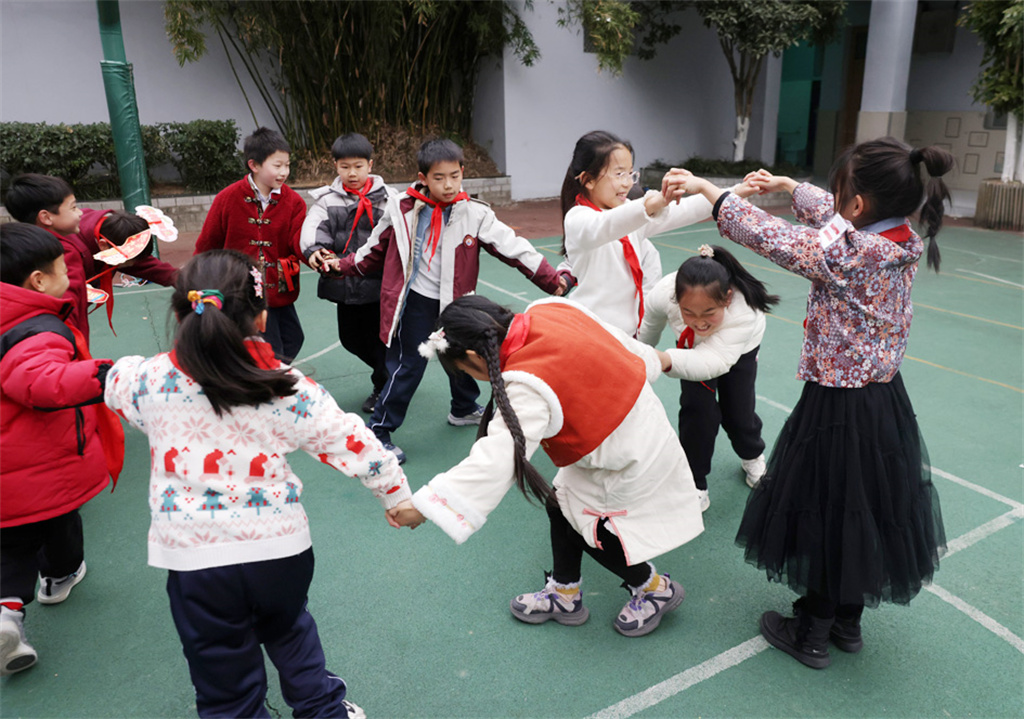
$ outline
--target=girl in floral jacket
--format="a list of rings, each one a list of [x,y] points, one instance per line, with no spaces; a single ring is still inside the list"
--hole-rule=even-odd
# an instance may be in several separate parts
[[[911,289],[924,245],[906,218],[918,210],[929,241],[928,264],[938,270],[940,256],[934,237],[940,229],[947,190],[940,177],[952,168],[952,156],[937,147],[914,149],[890,137],[859,144],[840,155],[830,175],[831,193],[761,171],[747,178],[765,192],[789,190],[797,219],[809,227],[797,227],[772,216],[701,179],[693,177],[686,186],[711,200],[721,234],[812,282],[798,377],[806,381],[802,395],[776,442],[764,478],[749,499],[737,537],[749,561],[801,594],[791,619],[769,610],[760,619],[761,632],[769,642],[814,669],[829,666],[828,638],[842,651],[857,652],[862,646],[860,623],[862,610],[883,600],[906,604],[929,582],[946,547],[939,505],[915,415],[899,373],[912,319]],[[922,163],[930,176],[925,186],[921,178]]]

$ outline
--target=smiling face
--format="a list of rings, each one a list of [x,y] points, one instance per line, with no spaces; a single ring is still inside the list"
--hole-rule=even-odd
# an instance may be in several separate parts
[[[336,171],[346,189],[356,192],[362,189],[365,185],[373,165],[372,161],[359,157],[348,157],[335,160]]]
[[[429,196],[434,200],[449,204],[460,191],[463,174],[463,167],[458,161],[440,161],[433,164],[426,175],[422,172],[418,173],[418,179],[428,188]]]
[[[285,184],[290,172],[290,153],[278,150],[266,158],[263,163],[259,164],[252,160],[248,161],[249,167],[253,174],[253,179],[262,194],[267,195],[273,190],[279,189]]]
[[[631,152],[625,146],[620,146],[611,152],[606,163],[597,178],[589,179],[584,183],[589,199],[593,204],[602,209],[608,209],[616,207],[626,202],[628,194],[633,185],[633,160]]]
[[[65,260],[63,254],[55,259],[47,269],[33,272],[25,286],[47,295],[60,299],[67,291],[70,284]]]
[[[67,196],[58,208],[56,213],[45,210],[39,211],[37,224],[53,231],[61,235],[67,235],[76,234],[79,230],[80,221],[82,214],[82,210],[78,208],[74,194]]]
[[[722,303],[711,295],[706,287],[688,287],[682,296],[678,298],[678,303],[683,320],[688,327],[692,328],[697,335],[704,336],[712,334],[723,323],[725,310],[731,302],[733,290],[728,290],[726,302]]]

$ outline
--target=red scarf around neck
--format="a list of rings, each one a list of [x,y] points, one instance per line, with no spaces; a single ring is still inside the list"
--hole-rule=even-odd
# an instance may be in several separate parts
[[[639,311],[638,328],[642,321],[644,314],[643,274],[639,259],[627,236],[618,239],[622,246],[625,259],[631,273],[635,287],[635,297],[639,297]],[[580,193],[576,198],[575,204],[585,206],[600,212],[603,211]]]
[[[362,189],[357,191],[351,190],[343,185],[345,192],[349,194],[355,194],[358,198],[358,202],[351,230],[345,246],[342,252],[343,256],[347,251],[352,237],[362,215],[366,213],[371,229],[374,225],[373,214],[373,205],[371,200],[367,196],[373,185],[373,178],[368,178]]]
[[[436,251],[444,224],[443,212],[447,208],[460,201],[469,200],[469,195],[464,191],[460,191],[449,204],[433,200],[410,186],[406,191],[407,195],[425,203],[433,208],[430,223],[430,235],[428,241],[430,248],[430,256],[428,260],[428,271]]]

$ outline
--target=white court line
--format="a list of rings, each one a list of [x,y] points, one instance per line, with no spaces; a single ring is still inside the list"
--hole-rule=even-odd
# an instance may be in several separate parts
[[[932,584],[923,588],[950,604],[1007,642],[1019,651],[1024,654],[1024,640],[995,620],[936,584]]]
[[[704,662],[592,715],[587,719],[621,719],[632,716],[732,667],[770,647],[763,637],[757,636]]]
[[[322,350],[304,358],[294,360],[294,364],[311,361],[322,356],[335,349],[341,346],[340,340],[335,342]]]
[[[1002,262],[1007,262],[1005,261],[1020,263],[1023,261],[1017,258],[996,256],[963,249],[955,247],[945,247],[941,248],[943,252],[949,251],[958,252],[982,258],[996,260]]]
[[[1024,504],[999,494],[979,485],[973,483],[932,466],[925,465],[932,473],[1000,502],[1005,504],[1015,509],[1024,508]]]
[[[961,272],[978,276],[983,278],[1002,283],[1019,288],[1024,289],[1024,285],[1006,280],[1001,278],[977,272],[960,268],[956,268],[955,272]]]
[[[525,297],[525,293],[521,292],[512,292],[501,287],[482,280],[478,279],[478,284],[481,284],[495,290],[514,297],[519,300],[528,303],[532,301]]]
[[[756,399],[760,402],[767,404],[788,414],[792,412],[792,408],[777,402],[761,395],[756,395]]]
[[[962,535],[952,540],[947,543],[947,551],[943,558],[947,558],[957,552],[967,548],[1000,530],[1012,524],[1015,520],[1024,518],[1024,506],[1009,511]]]

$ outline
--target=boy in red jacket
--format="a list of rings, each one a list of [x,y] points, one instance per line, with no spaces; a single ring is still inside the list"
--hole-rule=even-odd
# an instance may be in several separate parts
[[[195,245],[195,254],[214,249],[234,249],[250,256],[262,274],[268,308],[266,328],[263,335],[279,358],[288,364],[296,357],[304,341],[304,334],[294,305],[299,293],[300,260],[305,261],[300,249],[300,234],[306,211],[306,204],[300,195],[284,184],[289,175],[290,147],[282,135],[267,128],[260,128],[244,140],[243,151],[250,174],[221,191],[215,198]]]
[[[24,670],[36,663],[37,653],[26,641],[23,625],[26,604],[32,601],[38,575],[41,583],[36,597],[43,605],[63,602],[85,575],[82,522],[77,509],[101,491],[119,470],[123,454],[123,436],[107,436],[113,445],[101,438],[100,427],[104,421],[103,388],[110,360],[89,360],[82,335],[61,321],[71,311],[72,301],[63,297],[69,285],[63,249],[56,237],[33,225],[12,223],[0,226],[0,440],[3,446],[0,456],[0,675]]]

